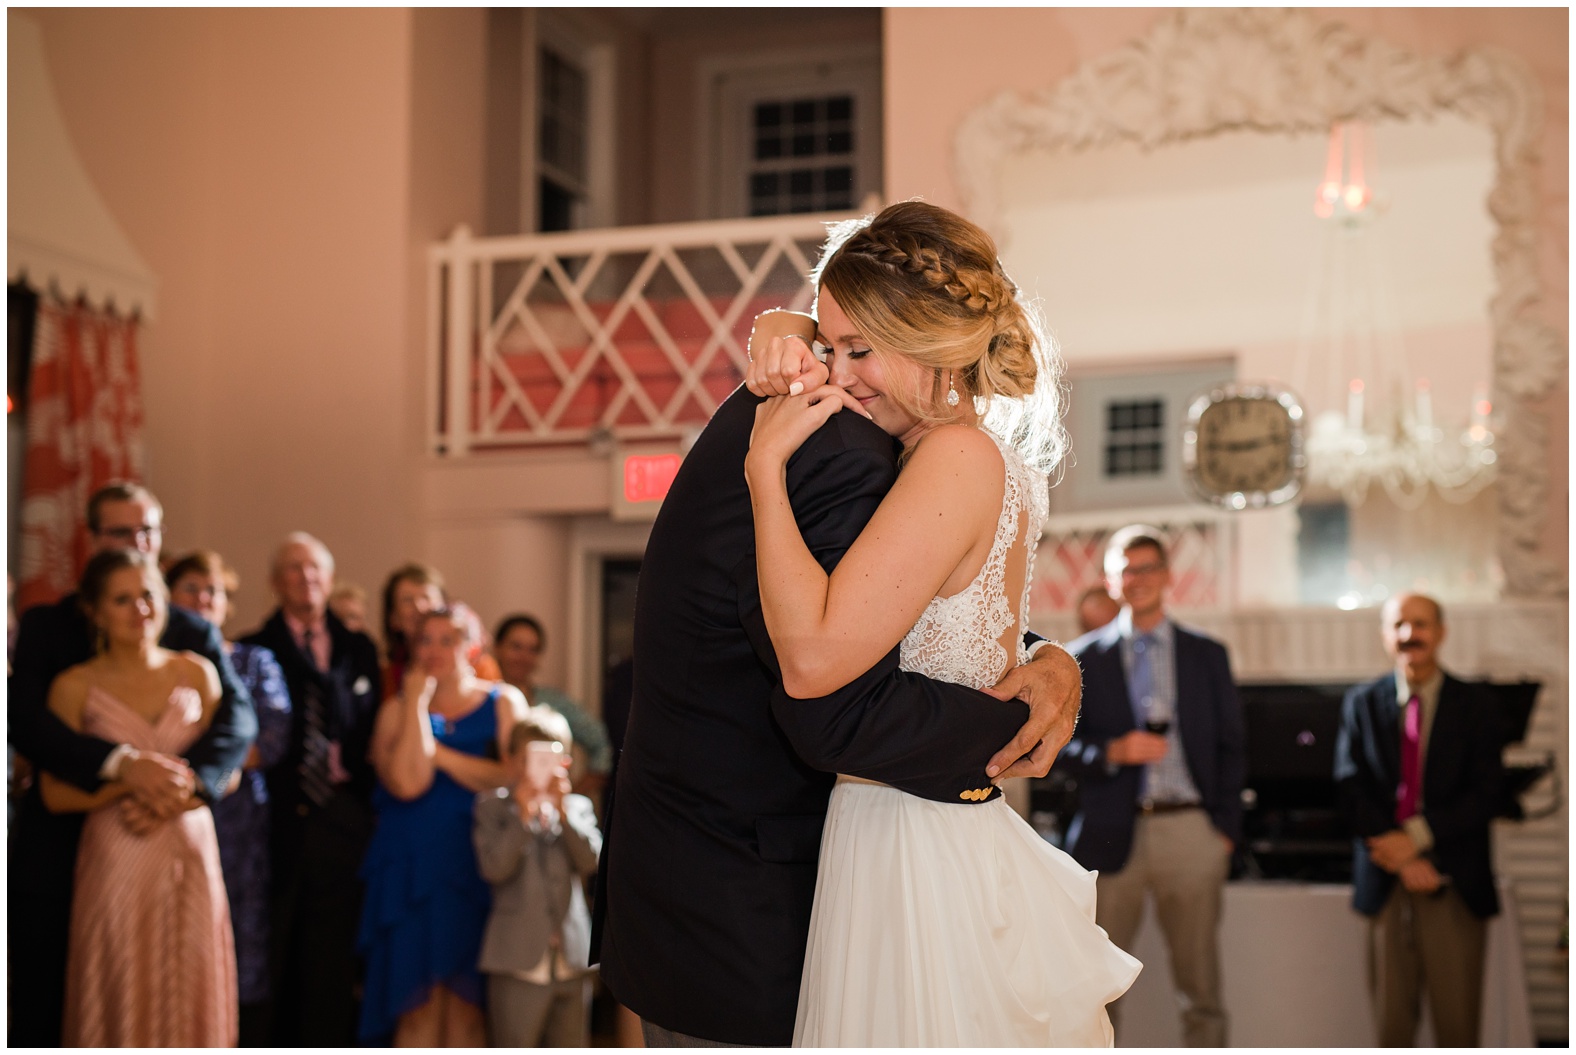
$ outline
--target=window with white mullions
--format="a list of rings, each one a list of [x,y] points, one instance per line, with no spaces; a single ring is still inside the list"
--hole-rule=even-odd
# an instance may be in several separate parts
[[[1104,474],[1109,477],[1156,476],[1164,470],[1164,401],[1160,399],[1112,402],[1106,405],[1106,437],[1104,447]]]
[[[753,158],[747,174],[749,214],[755,216],[853,209],[854,205],[855,167],[857,163],[855,119],[856,99],[851,95],[841,95],[756,102],[753,112]]]
[[[698,212],[712,216],[765,216],[822,212],[850,212],[882,188],[880,47],[869,42],[804,51],[730,56],[706,62],[700,69],[713,145],[704,185],[697,187]]]
[[[562,231],[580,226],[587,193],[587,157],[588,93],[586,72],[553,49],[544,47],[539,51],[538,118],[538,231]]]

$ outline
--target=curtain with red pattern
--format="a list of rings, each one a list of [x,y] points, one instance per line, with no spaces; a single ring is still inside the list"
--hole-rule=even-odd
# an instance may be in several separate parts
[[[85,517],[86,502],[96,489],[116,480],[140,481],[143,475],[142,408],[137,352],[138,320],[96,309],[83,302],[68,304],[44,294],[39,300],[30,377],[22,504],[18,514],[20,527],[16,605],[18,612],[37,604],[50,603],[73,590],[91,549]]]

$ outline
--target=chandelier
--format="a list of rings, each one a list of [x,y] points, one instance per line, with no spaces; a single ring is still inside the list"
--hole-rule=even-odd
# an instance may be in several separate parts
[[[1336,489],[1350,506],[1360,505],[1376,482],[1401,509],[1417,509],[1432,491],[1452,502],[1467,502],[1493,480],[1498,466],[1487,388],[1480,386],[1473,395],[1466,425],[1436,422],[1428,380],[1409,373],[1407,353],[1393,307],[1381,240],[1374,234],[1381,212],[1364,172],[1369,152],[1368,128],[1356,123],[1340,123],[1332,128],[1325,174],[1316,191],[1314,209],[1323,226],[1322,242],[1309,292],[1293,375],[1312,412],[1306,447],[1309,483]],[[1335,394],[1321,410],[1316,393]],[[1344,388],[1346,407],[1331,406]]]

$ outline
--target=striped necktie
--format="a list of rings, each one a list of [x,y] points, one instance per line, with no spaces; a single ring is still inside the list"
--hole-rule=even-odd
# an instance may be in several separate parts
[[[308,676],[304,686],[304,712],[305,730],[302,759],[298,769],[303,793],[317,806],[323,806],[333,794],[333,784],[330,774],[330,739],[328,735],[327,707],[318,680]],[[303,651],[307,661],[314,671],[318,670],[314,642],[314,630],[308,628],[303,635]]]

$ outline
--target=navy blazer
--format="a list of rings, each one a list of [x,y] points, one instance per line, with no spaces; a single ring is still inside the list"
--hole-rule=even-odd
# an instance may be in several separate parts
[[[655,523],[642,564],[636,604],[633,702],[608,804],[591,955],[616,999],[662,1027],[709,1040],[756,1046],[787,1046],[791,1040],[814,893],[821,832],[836,771],[865,776],[935,800],[962,804],[964,790],[991,788],[983,766],[1022,726],[1026,705],[898,671],[898,647],[852,684],[821,700],[791,700],[781,693],[756,583],[753,517],[743,466],[758,399],[741,387],[719,408],[684,461]],[[857,537],[896,478],[896,450],[892,439],[859,414],[835,414],[789,460],[786,480],[796,520],[812,553],[831,568]]]
[[[1120,649],[1120,621],[1114,621],[1068,645],[1083,669],[1083,703],[1078,727],[1055,764],[1076,776],[1081,794],[1078,809],[1069,826],[1066,848],[1083,867],[1108,873],[1124,867],[1131,849],[1142,767],[1128,765],[1109,771],[1105,751],[1108,742],[1136,729]],[[1173,623],[1177,697],[1175,722],[1184,747],[1189,771],[1214,826],[1237,843],[1241,841],[1241,791],[1245,773],[1245,737],[1241,709],[1224,644]]]
[[[1496,810],[1496,795],[1503,782],[1501,748],[1492,701],[1477,688],[1446,674],[1428,740],[1423,776],[1423,816],[1434,836],[1435,844],[1427,855],[1456,888],[1471,912],[1484,919],[1498,913],[1499,903],[1492,871],[1490,829]],[[1394,816],[1400,777],[1400,711],[1394,672],[1349,690],[1344,699],[1336,750],[1335,778],[1340,800],[1354,831],[1354,909],[1366,915],[1376,915],[1384,906],[1397,877],[1374,864],[1363,840],[1399,828]]]

